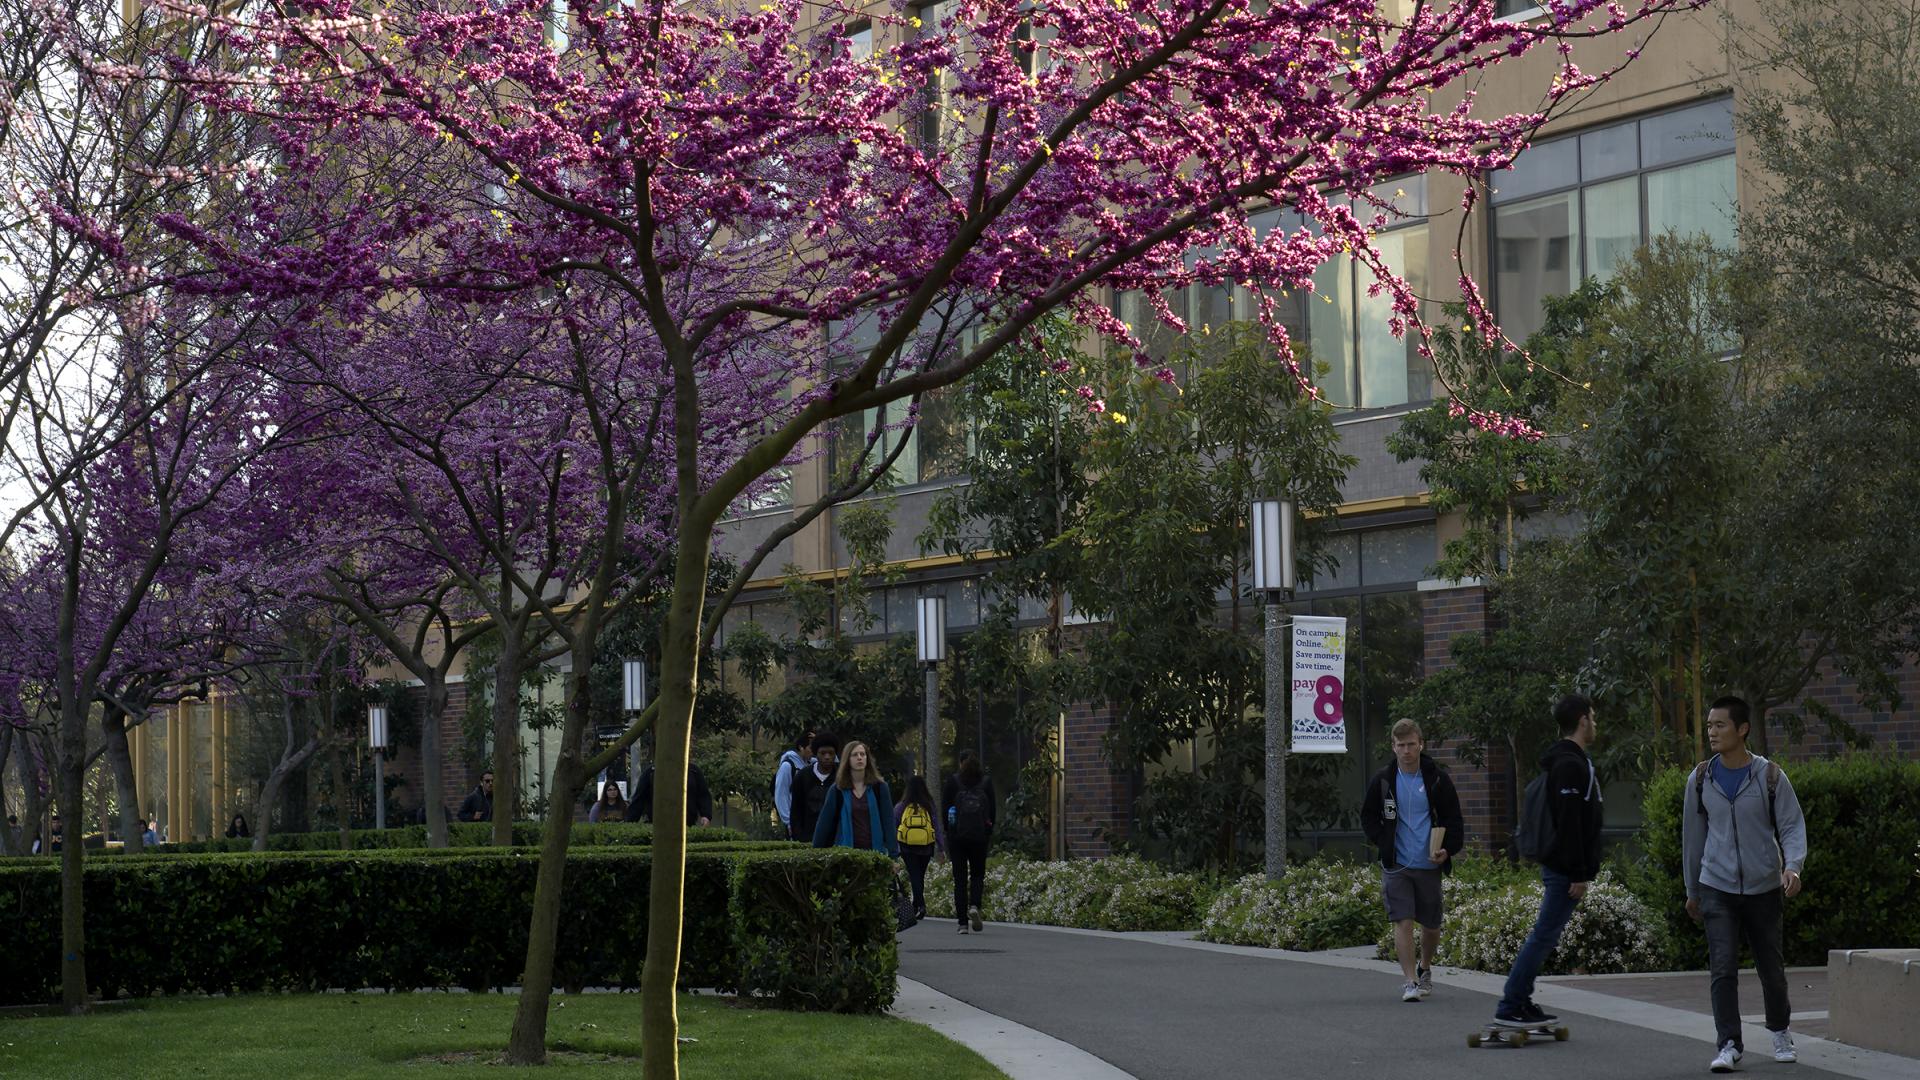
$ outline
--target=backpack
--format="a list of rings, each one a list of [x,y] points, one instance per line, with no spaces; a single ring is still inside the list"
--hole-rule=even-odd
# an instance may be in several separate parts
[[[1520,855],[1539,863],[1553,853],[1557,846],[1557,828],[1552,815],[1552,793],[1549,778],[1551,770],[1547,768],[1530,781],[1522,798],[1520,817],[1513,840]]]
[[[1768,760],[1765,783],[1768,806],[1769,822],[1778,844],[1778,829],[1776,811],[1776,798],[1778,786],[1782,773],[1777,763]],[[1707,816],[1704,788],[1711,771],[1712,758],[1698,764],[1694,771],[1694,781],[1697,812],[1703,819]]]
[[[970,842],[984,842],[987,838],[989,826],[988,815],[988,802],[983,783],[971,787],[957,782],[954,803],[954,818],[949,830],[951,837],[958,840]]]
[[[897,833],[899,844],[918,847],[932,845],[937,841],[931,815],[924,807],[910,803],[905,806]]]

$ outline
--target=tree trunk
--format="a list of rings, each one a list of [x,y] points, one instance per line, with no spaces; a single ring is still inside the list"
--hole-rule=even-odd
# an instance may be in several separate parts
[[[252,850],[259,853],[266,850],[271,829],[272,813],[279,799],[286,780],[305,764],[319,748],[322,742],[321,731],[317,728],[304,746],[297,751],[293,749],[294,732],[293,723],[293,700],[291,695],[283,695],[283,717],[286,739],[281,757],[270,773],[263,786],[256,812]]]
[[[703,522],[681,520],[672,597],[662,645],[659,709],[655,723],[655,774],[647,946],[642,976],[642,1065],[644,1080],[678,1080],[676,975],[680,966],[685,877],[687,778],[692,716],[697,694],[698,640],[712,538]]]
[[[345,774],[344,759],[345,749],[337,744],[330,756],[331,775],[339,850],[351,849],[349,796]]]
[[[83,799],[85,772],[84,717],[77,719],[63,717],[63,728],[78,728],[79,739],[64,730],[56,780],[57,802],[67,825],[62,838],[61,865],[61,1005],[69,1015],[86,1012],[89,992],[85,958],[82,831],[85,821]]]
[[[144,848],[144,816],[138,804],[137,788],[126,722],[128,714],[116,707],[110,706],[103,710],[103,726],[106,743],[106,755],[112,772],[120,815],[125,854],[139,854]]]
[[[436,671],[433,679],[427,680],[427,698],[420,743],[423,782],[422,786],[428,847],[445,849],[448,845],[448,829],[443,787],[442,766],[443,753],[440,735],[440,725],[447,705],[448,695],[443,673]]]
[[[23,786],[23,802],[21,812],[21,826],[17,841],[22,854],[31,854],[35,841],[42,838],[45,813],[45,794],[42,788],[42,774],[45,760],[44,747],[36,747],[34,738],[26,731],[16,735],[19,742],[17,768]]]
[[[546,1062],[545,1037],[555,961],[566,864],[572,821],[561,800],[570,805],[581,785],[580,731],[586,711],[584,700],[578,711],[570,707],[562,729],[563,745],[554,769],[552,793],[544,822],[535,893],[530,918],[528,946],[519,996],[505,1060],[510,1065],[540,1065]],[[578,680],[576,692],[584,696],[587,692],[584,673]],[[500,777],[496,771],[496,792]]]
[[[500,624],[501,646],[495,669],[493,711],[493,741],[492,766],[495,778],[492,841],[493,846],[510,846],[513,842],[513,824],[519,790],[519,763],[517,742],[519,725],[518,696],[523,654],[521,638],[522,629],[515,620],[502,620]],[[542,847],[545,851],[546,842],[543,835]]]
[[[6,794],[6,775],[15,740],[15,727],[10,723],[0,723],[0,823],[7,822],[10,807]],[[20,845],[19,835],[23,829],[17,829],[11,823],[0,824],[0,855],[9,857],[27,853]]]

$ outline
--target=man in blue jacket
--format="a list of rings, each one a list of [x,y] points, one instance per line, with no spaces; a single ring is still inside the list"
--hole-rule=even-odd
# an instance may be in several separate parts
[[[1401,994],[1404,1002],[1417,1002],[1432,993],[1432,966],[1440,941],[1443,912],[1441,879],[1464,844],[1463,818],[1457,791],[1450,777],[1424,751],[1423,733],[1415,721],[1401,718],[1390,731],[1394,758],[1370,779],[1360,814],[1364,833],[1381,853],[1382,893],[1405,980]],[[1416,948],[1414,929],[1416,921],[1421,926],[1420,948]]]
[[[1779,766],[1747,750],[1751,708],[1741,697],[1719,697],[1709,709],[1706,732],[1714,757],[1696,767],[1685,786],[1683,814],[1683,869],[1689,915],[1704,924],[1709,953],[1710,985],[1718,1052],[1711,1065],[1712,1072],[1731,1072],[1744,1053],[1738,997],[1739,946],[1743,938],[1752,952],[1764,995],[1766,1026],[1772,1035],[1774,1059],[1784,1063],[1798,1060],[1789,1026],[1791,1013],[1782,950],[1784,900],[1798,894],[1808,846],[1804,818],[1791,783]]]

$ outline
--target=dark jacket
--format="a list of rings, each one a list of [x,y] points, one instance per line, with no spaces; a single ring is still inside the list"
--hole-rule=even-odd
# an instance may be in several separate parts
[[[961,781],[956,773],[947,777],[943,781],[940,807],[937,817],[946,833],[951,834],[951,828],[946,824],[949,813],[955,808]],[[997,798],[991,777],[983,774],[977,785],[984,792],[986,804],[988,837],[989,841],[997,818]]]
[[[1603,817],[1603,800],[1599,782],[1590,758],[1578,744],[1569,739],[1561,739],[1550,746],[1538,763],[1547,772],[1551,795],[1550,810],[1555,824],[1555,851],[1540,863],[1545,867],[1564,874],[1573,882],[1591,881],[1597,875],[1601,861],[1600,835]]]
[[[459,809],[457,820],[464,822],[491,822],[493,806],[493,799],[478,785],[464,799]]]
[[[853,845],[851,817],[852,792],[833,783],[827,787],[822,810],[816,823],[811,843],[818,848]],[[898,846],[893,830],[888,827],[891,816],[892,801],[889,786],[883,781],[877,781],[866,789],[872,841],[871,850],[883,852],[890,856],[898,856]]]
[[[1434,826],[1447,829],[1443,845],[1450,857],[1439,865],[1444,875],[1451,873],[1453,856],[1457,856],[1464,847],[1464,823],[1458,794],[1450,775],[1441,769],[1429,755],[1422,753],[1420,760],[1420,770],[1427,794],[1431,819]],[[1385,800],[1395,789],[1395,776],[1399,767],[1396,760],[1390,760],[1368,782],[1361,810],[1361,824],[1368,841],[1380,850],[1382,867],[1393,870],[1398,864],[1395,840],[1398,821],[1386,819],[1384,810]]]
[[[810,766],[796,775],[792,783],[791,826],[791,839],[811,843],[830,788],[835,785],[831,774],[824,780],[819,777],[814,767]]]
[[[697,825],[700,818],[713,819],[713,801],[708,784],[698,766],[689,762],[688,768],[687,817],[686,825]],[[643,772],[636,784],[634,797],[628,803],[624,819],[629,822],[641,821],[652,822],[654,798],[654,767],[649,765]]]

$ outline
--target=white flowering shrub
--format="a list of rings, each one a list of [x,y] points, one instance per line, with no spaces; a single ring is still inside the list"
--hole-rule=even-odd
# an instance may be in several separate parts
[[[1205,884],[1191,875],[1174,874],[1130,855],[1104,859],[1048,862],[1013,859],[991,861],[984,878],[982,916],[990,920],[1122,931],[1189,929],[1198,924]],[[929,918],[954,919],[952,863],[930,865],[925,886]]]
[[[1543,968],[1543,974],[1597,974],[1662,969],[1664,953],[1658,926],[1643,904],[1614,878],[1610,870],[1602,870],[1575,908],[1560,941]],[[1497,973],[1508,971],[1533,925],[1543,896],[1539,880],[1449,879],[1443,884],[1444,926],[1439,955],[1440,964]],[[1378,936],[1379,955],[1386,960],[1395,956],[1390,926]]]
[[[1247,875],[1223,892],[1210,906],[1199,935],[1204,941],[1308,951],[1364,945],[1373,941],[1386,923],[1377,865],[1324,860],[1291,865],[1279,883],[1270,883],[1261,875]]]

